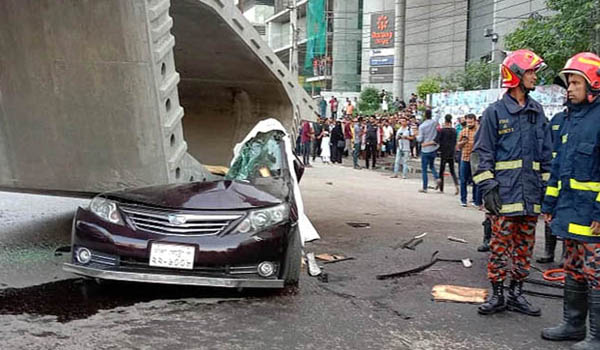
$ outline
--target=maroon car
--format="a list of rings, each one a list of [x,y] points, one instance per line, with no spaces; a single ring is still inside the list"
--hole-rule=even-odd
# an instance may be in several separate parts
[[[294,197],[294,188],[281,132],[262,133],[247,143],[225,177],[216,181],[158,186],[104,193],[94,198],[88,208],[78,208],[73,221],[71,251],[71,262],[64,265],[64,270],[95,279],[238,288],[279,288],[298,283],[301,260],[301,244],[297,222],[298,215]],[[293,170],[299,180],[303,169],[295,158]]]

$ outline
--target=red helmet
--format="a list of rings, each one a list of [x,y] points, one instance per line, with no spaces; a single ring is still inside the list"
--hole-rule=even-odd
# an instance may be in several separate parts
[[[537,71],[545,67],[543,59],[533,52],[529,50],[522,49],[513,52],[506,57],[501,66],[502,79],[502,87],[507,88],[513,88],[519,86],[522,78],[526,71],[531,70]]]
[[[588,82],[588,101],[592,102],[597,95],[600,94],[600,57],[593,53],[583,52],[584,53],[579,53],[569,59],[559,74],[559,77],[567,88],[568,85],[567,76],[569,74],[576,74],[581,76]]]

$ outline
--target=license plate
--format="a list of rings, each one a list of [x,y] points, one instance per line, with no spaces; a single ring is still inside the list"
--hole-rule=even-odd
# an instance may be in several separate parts
[[[149,265],[151,266],[184,269],[193,269],[194,256],[196,247],[183,245],[167,244],[153,243],[151,247]]]

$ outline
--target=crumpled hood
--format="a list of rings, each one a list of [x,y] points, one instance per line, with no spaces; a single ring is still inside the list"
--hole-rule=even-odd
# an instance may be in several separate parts
[[[267,207],[281,204],[283,200],[252,185],[237,181],[222,180],[213,182],[199,182],[183,184],[176,184],[156,186],[105,193],[106,198],[130,201],[146,205],[177,209],[206,210],[234,210]]]

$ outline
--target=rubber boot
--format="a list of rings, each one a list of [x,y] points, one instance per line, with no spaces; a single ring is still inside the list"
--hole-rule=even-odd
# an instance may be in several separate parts
[[[535,261],[542,264],[554,262],[554,255],[556,246],[557,238],[552,233],[550,226],[547,223],[545,226],[545,248],[544,255],[541,256]]]
[[[542,338],[555,341],[574,340],[584,340],[586,333],[586,319],[588,310],[587,287],[586,283],[579,283],[570,275],[566,273],[564,288],[563,315],[563,320],[558,326],[550,328],[543,329],[541,334]]]
[[[580,342],[575,344],[571,349],[578,350],[596,350],[600,349],[600,290],[589,290],[588,293],[589,322],[589,330],[587,336],[584,340]]]
[[[486,252],[490,250],[490,246],[489,245],[492,233],[492,228],[491,219],[487,216],[485,220],[482,224],[484,227],[484,236],[482,245],[477,248],[478,253],[479,252]]]
[[[505,311],[506,309],[504,294],[504,286],[503,282],[492,282],[492,294],[485,304],[479,305],[478,311],[480,314],[487,315]]]
[[[513,280],[511,280],[509,288],[509,293],[507,299],[507,310],[517,312],[532,316],[541,316],[541,309],[529,303],[529,302],[523,295],[522,289],[523,283],[522,281],[518,282]]]

